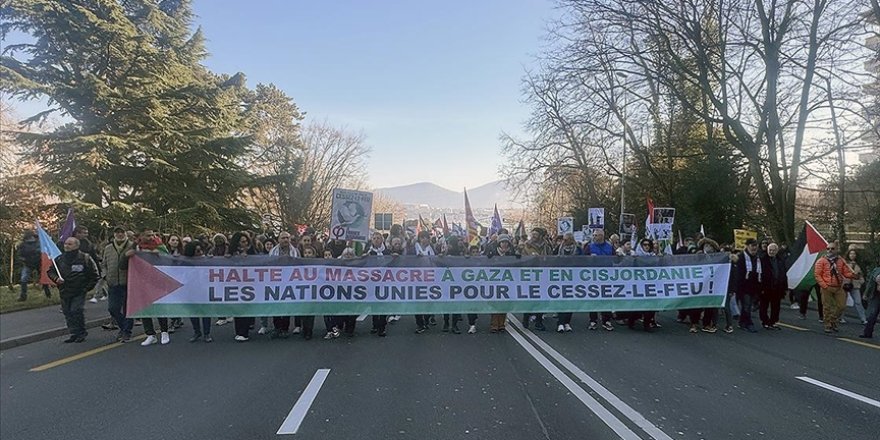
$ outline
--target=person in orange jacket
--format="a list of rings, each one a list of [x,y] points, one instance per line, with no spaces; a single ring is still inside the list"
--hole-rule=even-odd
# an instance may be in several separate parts
[[[839,243],[835,241],[828,244],[826,255],[817,260],[814,267],[815,277],[820,287],[823,305],[824,333],[837,332],[839,319],[846,306],[846,293],[843,288],[846,279],[851,280],[856,276],[839,255]]]

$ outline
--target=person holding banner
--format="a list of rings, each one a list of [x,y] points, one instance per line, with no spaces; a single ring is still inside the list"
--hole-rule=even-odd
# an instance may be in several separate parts
[[[557,256],[578,256],[583,255],[583,251],[574,240],[573,233],[568,232],[563,235],[563,239],[557,251]],[[572,332],[571,322],[573,313],[569,312],[557,313],[557,332]]]
[[[593,229],[592,240],[588,245],[590,255],[605,256],[614,256],[614,247],[605,240],[605,232],[601,229]],[[612,316],[611,312],[601,312],[602,326],[606,331],[613,331]],[[596,312],[589,312],[589,318],[590,322],[588,330],[596,330],[598,327],[597,321],[600,315]]]
[[[353,337],[355,333],[355,328],[357,320],[357,315],[344,315],[338,317],[337,324],[345,335],[349,338]],[[339,259],[352,259],[356,258],[356,254],[354,248],[346,247],[341,252]]]
[[[371,237],[369,248],[365,251],[364,256],[382,256],[386,255],[387,251],[384,241],[383,235],[379,232],[374,232]],[[371,333],[376,334],[380,337],[385,337],[388,319],[387,315],[372,315],[372,326]]]
[[[236,232],[231,237],[229,245],[229,257],[243,257],[256,254],[254,247],[252,246],[250,236],[244,232]],[[234,327],[236,336],[233,338],[237,342],[247,342],[249,339],[249,331],[255,324],[255,317],[234,317]]]
[[[190,343],[194,343],[203,338],[205,343],[210,343],[214,341],[211,335],[211,328],[212,318],[202,317],[203,318],[191,317],[190,321],[194,331],[193,335],[189,340]],[[183,249],[183,256],[187,257],[196,258],[204,257],[205,255],[204,248],[201,242],[197,241],[186,243]]]
[[[718,309],[716,308],[706,308],[702,310],[702,331],[709,333],[717,333]],[[698,253],[713,254],[720,251],[720,247],[717,242],[709,238],[701,238],[697,245]]]
[[[415,255],[422,256],[435,256],[436,254],[431,243],[431,235],[429,231],[422,230],[418,235],[418,240],[415,244]],[[416,314],[415,318],[417,326],[415,333],[420,334],[428,330],[428,328],[432,315],[426,314]]]
[[[98,281],[98,270],[95,262],[89,255],[79,250],[80,242],[76,237],[68,237],[63,244],[64,252],[53,260],[54,264],[49,268],[47,275],[58,287],[61,299],[61,305],[70,335],[63,343],[82,343],[87,335],[85,324],[84,309],[86,293],[95,287]]]
[[[543,228],[537,227],[532,229],[529,240],[523,244],[521,251],[521,255],[526,256],[540,256],[547,255],[551,253],[550,245],[547,241],[547,233]],[[545,327],[543,321],[543,314],[539,313],[524,313],[522,322],[524,327],[528,330],[531,320],[534,320],[536,330],[544,331]]]
[[[515,256],[515,253],[511,237],[506,234],[500,234],[497,240],[497,244],[491,252],[487,253],[488,258],[496,257]],[[506,332],[506,314],[502,313],[499,313],[490,315],[490,333]],[[468,315],[470,326],[468,332],[470,334],[476,333],[475,320],[476,322],[476,315]],[[475,317],[471,322],[471,316]],[[524,320],[524,321],[527,326],[527,320]]]
[[[140,346],[147,346],[159,343],[163,345],[170,343],[170,339],[168,323],[168,318],[162,317],[157,318],[160,328],[160,336],[157,340],[154,324],[152,318],[142,318],[142,325],[147,336]],[[155,233],[152,228],[147,227],[142,230],[140,238],[138,239],[137,250],[145,252],[153,252],[157,253],[168,254],[167,249],[160,239]]]
[[[643,328],[645,332],[651,332],[654,325],[655,327],[655,316],[656,312],[652,311],[646,311],[640,312],[630,312],[627,317],[627,324],[630,329],[634,329],[637,321],[641,318],[642,320]],[[653,249],[654,245],[652,240],[648,238],[643,238],[639,243],[638,248],[634,251],[634,255],[638,257],[655,256]]]
[[[300,258],[300,253],[296,245],[292,244],[291,235],[288,231],[282,231],[278,236],[278,244],[269,250],[269,256],[285,256],[293,258]],[[291,316],[276,316],[272,318],[273,324],[273,329],[270,333],[270,339],[285,339],[289,337]]]

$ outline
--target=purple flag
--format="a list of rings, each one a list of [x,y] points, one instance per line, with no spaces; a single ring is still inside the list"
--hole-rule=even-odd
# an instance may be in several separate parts
[[[60,232],[60,241],[63,242],[68,238],[74,235],[74,230],[76,227],[76,223],[74,214],[74,210],[71,206],[68,210],[66,218]]]

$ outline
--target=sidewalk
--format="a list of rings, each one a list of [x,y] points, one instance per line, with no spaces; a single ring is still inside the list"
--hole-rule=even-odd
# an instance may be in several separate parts
[[[0,315],[0,350],[5,350],[14,347],[68,334],[63,314],[60,311],[60,305],[53,306],[7,313]],[[87,301],[85,305],[86,328],[94,328],[110,321],[106,301],[101,301],[96,304],[92,304]]]

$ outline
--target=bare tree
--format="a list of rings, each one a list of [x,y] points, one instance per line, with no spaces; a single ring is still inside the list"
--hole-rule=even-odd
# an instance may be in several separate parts
[[[306,149],[300,180],[300,190],[307,199],[307,204],[302,216],[302,222],[321,229],[329,226],[332,201],[331,196],[333,188],[361,189],[365,187],[367,162],[370,151],[364,133],[353,133],[345,128],[335,127],[326,122],[306,124],[303,128],[302,140]]]
[[[588,160],[605,159],[604,169],[611,175],[623,177],[618,166],[625,139],[634,164],[654,178],[654,184],[673,201],[676,189],[675,163],[690,154],[708,154],[722,141],[737,152],[730,166],[745,165],[743,182],[752,187],[772,233],[783,241],[794,241],[796,192],[804,177],[810,175],[837,151],[821,139],[831,137],[829,94],[816,89],[828,80],[833,90],[838,132],[864,131],[864,114],[859,98],[860,88],[869,78],[861,67],[868,54],[861,43],[865,34],[864,4],[856,0],[639,0],[559,0],[566,14],[553,28],[553,48],[545,54],[544,77],[553,79],[553,87],[544,86],[535,95],[552,97],[539,103],[543,109],[562,108],[568,125],[545,118],[531,132],[535,134],[535,143],[519,142],[520,150],[537,157],[564,142],[572,144],[568,133],[576,133],[580,145],[591,145],[595,149],[570,150]],[[703,151],[691,152],[675,147],[675,114],[694,114],[704,127],[700,136]],[[562,134],[543,142],[545,130]],[[662,160],[657,155],[658,148],[668,148]],[[862,136],[852,132],[843,137],[856,140]],[[513,144],[506,138],[505,149]]]

